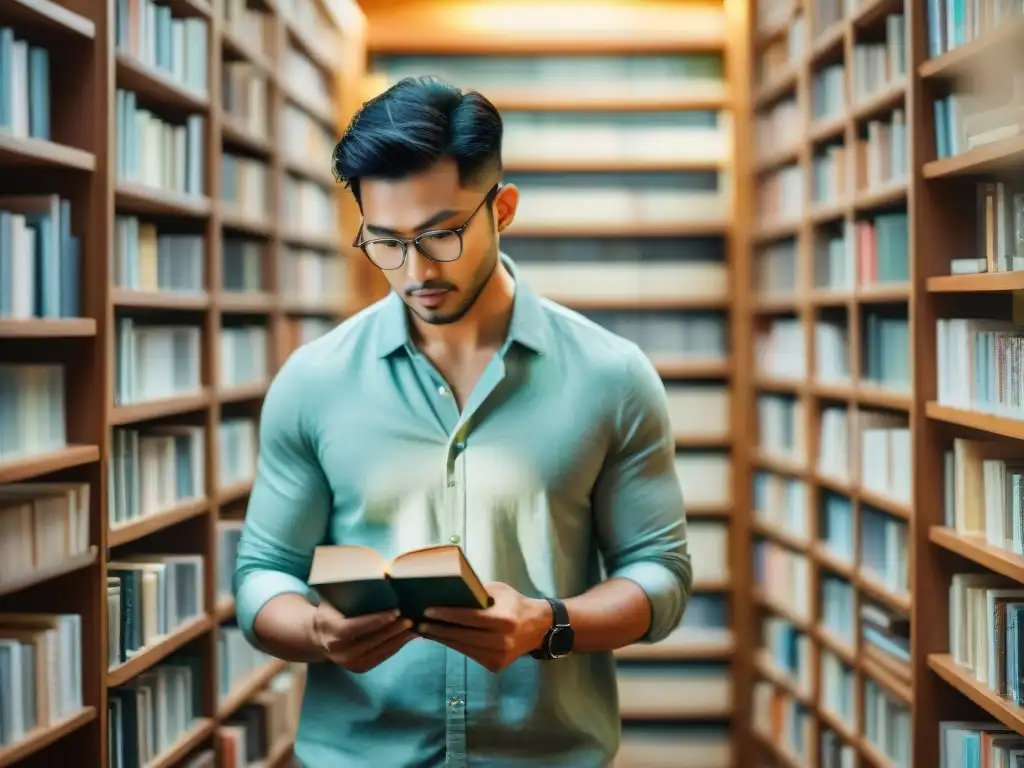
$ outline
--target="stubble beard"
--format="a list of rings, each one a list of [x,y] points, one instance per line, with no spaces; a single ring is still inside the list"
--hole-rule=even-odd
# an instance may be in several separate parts
[[[498,265],[498,247],[496,242],[492,242],[490,253],[482,262],[475,274],[465,301],[453,311],[446,314],[428,311],[410,307],[423,322],[433,325],[446,325],[456,323],[466,315],[476,302],[483,290],[495,273]]]

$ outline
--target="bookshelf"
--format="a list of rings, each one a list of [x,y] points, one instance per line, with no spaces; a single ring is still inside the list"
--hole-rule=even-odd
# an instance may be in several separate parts
[[[751,700],[751,732],[768,764],[792,766],[869,766],[910,768],[913,741],[913,765],[939,765],[919,750],[920,672],[914,659],[922,634],[932,631],[916,619],[920,598],[919,482],[928,463],[920,464],[917,436],[921,419],[916,403],[927,365],[919,352],[917,274],[909,254],[916,193],[913,182],[921,111],[913,97],[916,9],[900,0],[758,0],[751,44],[754,126],[751,262],[754,344],[752,401],[757,427],[750,447],[752,472],[751,537],[757,646]]]
[[[274,371],[296,346],[332,327],[344,313],[348,276],[337,235],[347,212],[326,162],[336,137],[358,104],[365,32],[362,12],[348,0],[165,0],[11,0],[0,9],[0,440],[0,765],[150,768],[288,764],[303,672],[251,651],[233,626],[229,583],[238,526],[252,480],[260,402]],[[159,710],[151,740],[134,738],[133,721]]]
[[[1016,626],[1024,578],[1018,515],[1022,431],[1014,369],[1020,320],[1021,199],[1020,68],[997,65],[1017,56],[1009,42],[1023,30],[1020,11],[983,3],[979,15],[964,3],[834,2],[762,3],[752,49],[761,78],[752,103],[756,113],[755,193],[762,213],[750,255],[760,288],[756,328],[765,335],[755,397],[765,405],[754,463],[764,473],[762,519],[754,523],[769,577],[757,596],[770,626],[754,692],[753,733],[768,756],[779,765],[958,766],[998,759],[1023,745]],[[837,644],[839,626],[852,642]],[[776,660],[793,661],[780,674]]]
[[[665,379],[677,435],[678,468],[687,504],[697,584],[681,630],[663,643],[621,651],[620,695],[624,721],[623,748],[615,765],[745,765],[744,682],[745,590],[748,558],[737,547],[747,539],[742,514],[746,493],[743,435],[748,412],[741,397],[748,371],[733,363],[744,354],[743,292],[746,244],[744,175],[734,172],[746,132],[746,3],[591,2],[584,13],[567,3],[362,3],[368,18],[367,97],[407,75],[438,74],[465,88],[479,89],[500,108],[504,122],[505,180],[518,184],[522,195],[515,222],[501,242],[533,289],[636,341],[651,356]],[[364,258],[361,276],[352,278],[357,306],[367,305],[386,293],[386,284]]]

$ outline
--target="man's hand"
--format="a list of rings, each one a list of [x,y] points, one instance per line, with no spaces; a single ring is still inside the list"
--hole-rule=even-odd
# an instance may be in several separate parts
[[[313,643],[323,651],[324,658],[352,672],[363,673],[372,669],[393,655],[417,635],[409,631],[412,623],[401,618],[397,611],[382,612],[358,617],[346,618],[325,600],[316,607],[310,631]]]
[[[543,600],[526,597],[504,583],[494,582],[484,585],[494,600],[494,605],[486,609],[434,608],[425,611],[426,621],[417,627],[418,634],[433,639],[471,658],[493,673],[500,672],[517,659],[538,648],[552,624],[552,615],[549,603]]]

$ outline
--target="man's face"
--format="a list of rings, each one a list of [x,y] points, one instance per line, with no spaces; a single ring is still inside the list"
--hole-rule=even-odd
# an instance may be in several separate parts
[[[497,265],[498,249],[493,202],[477,211],[490,188],[464,188],[460,185],[457,166],[453,160],[444,160],[427,171],[400,180],[364,179],[360,184],[364,222],[361,239],[367,241],[379,238],[413,238],[428,231],[456,229],[472,218],[462,233],[462,254],[456,261],[440,262],[428,258],[410,243],[404,264],[399,268],[382,270],[391,287],[418,317],[431,324],[446,324],[458,321],[471,308]],[[497,208],[508,210],[507,198]],[[498,220],[505,226],[499,210]]]

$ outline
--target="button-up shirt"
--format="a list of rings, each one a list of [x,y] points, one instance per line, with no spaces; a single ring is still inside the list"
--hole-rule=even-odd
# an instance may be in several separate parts
[[[651,363],[636,345],[533,293],[518,277],[512,260],[501,256],[517,281],[509,333],[461,410],[445,380],[410,339],[405,304],[393,293],[294,353],[274,378],[262,410],[257,476],[249,502],[235,573],[237,623],[256,647],[253,623],[262,606],[279,594],[297,593],[318,599],[307,583],[314,547],[332,543],[365,545],[390,557],[413,548],[441,543],[458,543],[483,581],[503,581],[529,597],[572,598],[611,576],[635,581],[649,598],[652,619],[644,642],[660,641],[679,624],[692,583],[682,496],[674,465],[674,444],[664,387]],[[614,654],[580,653],[549,662],[523,656],[497,675],[434,640],[416,638],[390,659],[367,673],[355,674],[328,662],[309,665],[294,755],[305,768],[534,768],[599,768],[610,764],[619,746],[620,728]]]

